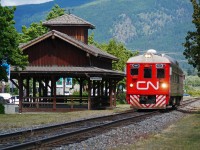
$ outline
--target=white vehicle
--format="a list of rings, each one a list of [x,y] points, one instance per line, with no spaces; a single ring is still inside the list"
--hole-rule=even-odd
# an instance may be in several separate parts
[[[69,91],[65,91],[65,94],[63,95],[68,95],[66,96],[71,95],[73,94]]]
[[[11,96],[11,94],[9,93],[0,93],[0,97],[1,96],[5,99],[7,103],[12,103]]]
[[[16,104],[19,104],[19,95],[14,95],[11,97],[12,103]]]

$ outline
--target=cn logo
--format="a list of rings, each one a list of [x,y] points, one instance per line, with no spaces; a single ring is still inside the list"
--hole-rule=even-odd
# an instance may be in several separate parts
[[[140,90],[148,90],[150,86],[154,89],[157,90],[159,89],[159,82],[157,81],[155,86],[151,81],[138,81],[137,84],[137,89]]]

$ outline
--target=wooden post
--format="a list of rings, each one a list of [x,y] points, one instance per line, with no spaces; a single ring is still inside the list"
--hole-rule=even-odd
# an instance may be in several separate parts
[[[100,90],[101,92],[100,87],[100,81],[97,81],[97,94],[99,98],[100,94]]]
[[[80,83],[80,92],[79,90],[80,94],[79,92],[80,99],[80,103],[82,103],[82,94],[83,86],[83,82],[84,80],[80,78],[79,85]]]
[[[36,79],[37,78],[33,77],[33,102],[37,101],[36,100]]]
[[[105,84],[105,94],[104,92],[105,96],[108,96],[108,83],[106,79]]]
[[[40,77],[39,79],[39,102],[41,102],[42,90],[42,82],[41,84],[42,81]]]
[[[114,82],[113,90],[114,96],[114,100],[113,104],[116,108],[116,86],[117,82]]]
[[[55,78],[52,74],[52,80],[53,94],[53,110],[56,110],[56,83]]]
[[[48,94],[48,85],[49,81],[46,77],[45,81],[44,94],[43,94],[46,98]]]
[[[92,83],[92,90],[93,88],[92,92],[92,96],[95,97],[96,96],[95,93],[96,95],[96,90],[95,85],[96,87],[96,81],[93,80]]]
[[[65,95],[66,82],[66,78],[64,76],[63,81],[63,95]]]
[[[113,108],[113,104],[112,95],[112,81],[113,80],[109,79],[109,94],[110,104],[110,108]]]
[[[102,80],[100,85],[101,87],[101,94],[100,92],[101,97],[104,96],[104,80]]]
[[[89,77],[88,82],[88,110],[91,110],[91,82]]]
[[[19,88],[19,113],[22,113],[22,108],[23,94],[23,80],[21,76],[20,75],[18,80]]]
[[[29,92],[30,94],[29,89],[29,77],[27,77],[26,80],[26,94],[27,100],[25,101],[29,102],[29,97],[28,99],[29,95]]]
[[[52,76],[51,81],[51,98],[54,94],[54,92],[52,91],[54,91],[53,78]],[[55,80],[55,79],[54,78],[54,80]]]

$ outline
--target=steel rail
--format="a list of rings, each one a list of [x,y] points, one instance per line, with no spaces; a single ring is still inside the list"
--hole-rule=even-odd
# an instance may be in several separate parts
[[[46,130],[51,130],[55,128],[55,129],[60,128],[62,128],[66,126],[74,125],[75,123],[78,124],[83,122],[87,122],[101,119],[105,119],[114,117],[126,114],[133,113],[132,109],[131,111],[127,111],[122,113],[115,114],[103,116],[93,118],[83,119],[77,121],[73,121],[65,123],[58,124],[54,125],[51,125],[43,127],[36,128],[24,130],[23,131],[19,131],[10,133],[2,134],[0,136],[0,145],[3,138],[5,141],[5,138],[12,138],[10,137],[14,138],[14,136],[25,135],[29,134],[29,135],[34,133],[35,135],[38,132],[46,132]]]

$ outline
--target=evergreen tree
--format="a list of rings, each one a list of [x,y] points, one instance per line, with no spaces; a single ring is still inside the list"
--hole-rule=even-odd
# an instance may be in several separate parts
[[[18,48],[19,44],[18,38],[18,34],[14,26],[15,23],[13,19],[14,17],[14,12],[16,9],[15,7],[9,8],[11,7],[4,7],[0,5],[0,47],[0,81],[3,80],[7,81],[5,69],[1,66],[3,62],[5,62],[13,66],[24,68],[27,64],[27,56],[24,56],[21,50]]]
[[[185,49],[184,53],[183,53],[188,61],[189,64],[193,65],[193,67],[197,68],[198,72],[198,76],[200,76],[200,9],[199,0],[197,3],[197,0],[191,0],[191,2],[193,6],[194,10],[193,14],[192,18],[193,17],[192,23],[195,25],[196,29],[196,31],[189,31],[187,34],[186,38],[186,42],[184,43]]]
[[[46,18],[46,20],[49,20],[55,18],[59,16],[61,16],[65,14],[65,9],[62,8],[61,9],[59,5],[55,5],[52,9],[48,14]]]

